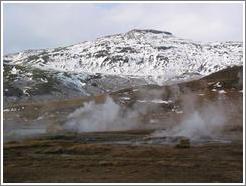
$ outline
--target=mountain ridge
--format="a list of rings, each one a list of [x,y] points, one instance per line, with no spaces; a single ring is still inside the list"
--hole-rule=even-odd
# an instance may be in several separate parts
[[[166,31],[160,31],[149,29],[134,29],[124,33],[101,37],[93,41],[86,41],[78,44],[50,49],[29,50],[13,54],[5,55],[3,60],[4,64],[4,92],[5,96],[15,95],[16,90],[21,95],[29,96],[44,93],[52,93],[51,89],[48,91],[47,87],[52,87],[60,91],[59,95],[90,95],[97,94],[101,92],[109,92],[128,87],[150,84],[164,85],[174,82],[190,81],[194,79],[199,79],[208,75],[230,67],[243,65],[242,42],[215,42],[207,44],[179,38]],[[55,92],[54,96],[58,96]]]
[[[161,83],[166,81],[176,76],[180,76],[187,73],[194,74],[207,75],[232,65],[242,65],[242,42],[216,42],[208,44],[182,39],[172,35],[170,32],[147,29],[142,30],[138,29],[134,29],[128,32],[99,38],[93,41],[86,41],[78,44],[50,49],[29,50],[15,54],[5,55],[3,61],[12,64],[23,64],[43,69],[74,72],[78,73],[82,72],[92,74],[99,73],[111,75],[115,75],[147,77],[150,81]]]

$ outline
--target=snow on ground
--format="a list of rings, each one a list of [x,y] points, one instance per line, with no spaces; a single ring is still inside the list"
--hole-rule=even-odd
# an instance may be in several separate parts
[[[220,84],[222,83],[218,82],[213,86],[219,88],[223,86]]]
[[[137,100],[137,102],[146,103],[153,103],[160,104],[164,103],[165,104],[169,104],[173,102],[174,101],[168,100],[154,99],[152,100]]]
[[[19,70],[16,69],[15,66],[14,66],[11,71],[11,74],[15,74],[13,75],[18,74]]]
[[[126,100],[130,100],[132,98],[128,97],[122,97],[119,99]]]
[[[218,93],[223,94],[227,93],[226,92],[225,90],[219,90]]]

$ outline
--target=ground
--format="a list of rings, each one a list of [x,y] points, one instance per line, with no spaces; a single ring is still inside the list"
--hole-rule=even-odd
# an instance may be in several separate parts
[[[225,72],[204,79],[174,86],[148,86],[131,88],[112,93],[108,95],[104,94],[98,96],[42,103],[27,103],[15,104],[10,108],[5,108],[4,115],[4,163],[3,170],[5,183],[21,182],[101,182],[168,182],[196,182],[217,183],[232,182],[237,183],[243,181],[243,95],[237,77],[237,73],[232,73]],[[62,128],[69,114],[89,101],[94,100],[96,104],[104,104],[107,97],[111,98],[124,109],[141,108],[148,108],[146,112],[136,115],[142,127],[134,128],[122,131],[101,131],[95,132],[67,131]],[[219,109],[227,119],[219,121],[223,123],[222,127],[216,128],[206,123],[205,126],[212,130],[213,135],[208,137],[201,135],[197,138],[174,135],[168,135],[156,136],[156,131],[168,131],[172,128],[180,125],[192,111],[199,111],[203,114],[205,107],[218,102],[220,105]],[[147,103],[138,101],[156,97],[156,91],[162,100],[174,100],[169,103]],[[213,115],[208,115],[212,118],[218,118],[217,110]],[[204,121],[214,122],[211,118],[207,120],[206,109]],[[180,94],[176,94],[177,86]],[[194,102],[194,104],[183,104]],[[46,128],[39,128],[45,125]],[[153,123],[150,121],[158,121]]]
[[[243,165],[242,156],[243,156],[242,145],[240,142],[233,142],[229,144],[214,143],[201,145],[195,145],[188,148],[180,148],[170,145],[160,145],[146,144],[142,145],[132,144],[113,144],[114,140],[121,138],[125,140],[141,138],[147,134],[147,131],[134,131],[130,132],[92,133],[83,135],[84,140],[77,136],[73,136],[38,139],[39,140],[27,140],[20,142],[5,144],[4,153],[4,182],[242,182],[243,175],[242,172]]]

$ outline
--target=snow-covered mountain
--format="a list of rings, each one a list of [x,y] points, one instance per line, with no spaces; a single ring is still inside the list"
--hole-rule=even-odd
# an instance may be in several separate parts
[[[153,30],[139,30],[135,29],[125,33],[102,37],[92,41],[88,41],[65,47],[51,49],[35,50],[30,50],[4,56],[4,62],[13,65],[17,65],[27,66],[43,70],[52,70],[61,72],[65,72],[93,74],[98,73],[110,75],[125,76],[132,76],[142,78],[151,83],[155,83],[162,84],[169,80],[178,79],[188,79],[194,76],[205,76],[230,66],[238,66],[243,65],[243,55],[242,42],[220,42],[206,43],[196,42],[179,38],[168,32]]]

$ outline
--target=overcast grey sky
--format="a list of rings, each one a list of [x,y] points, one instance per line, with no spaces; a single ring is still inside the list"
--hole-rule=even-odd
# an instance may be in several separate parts
[[[160,3],[162,4],[143,4],[139,3],[135,4],[130,3],[104,4],[106,3],[98,4],[93,3],[87,4],[74,4],[68,3],[64,4],[52,4],[48,3],[38,4],[34,4],[30,3],[26,4],[8,4],[4,3],[3,10],[3,38],[4,44],[3,49],[5,54],[20,51],[27,49],[48,48],[68,45],[81,42],[87,40],[93,40],[100,36],[125,32],[135,28],[142,29],[154,29],[172,32],[176,36],[199,41],[222,41],[231,40],[242,41],[243,33],[242,29],[243,9],[243,4],[214,3],[180,4],[175,3],[173,4]]]

